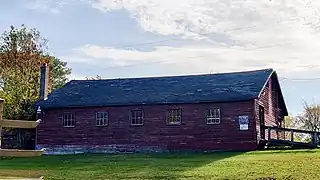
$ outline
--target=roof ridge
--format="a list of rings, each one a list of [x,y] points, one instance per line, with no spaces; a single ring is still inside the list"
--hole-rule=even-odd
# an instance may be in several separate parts
[[[176,75],[170,75],[154,76],[136,77],[113,78],[108,78],[96,80],[70,80],[72,81],[76,81],[89,82],[94,81],[92,82],[101,81],[120,80],[127,80],[138,79],[142,79],[165,78],[182,77],[200,76],[213,75],[220,75],[233,74],[237,74],[241,73],[242,74],[254,72],[269,71],[274,71],[273,68],[265,68],[263,69],[250,70],[242,71],[234,71],[228,72],[216,73],[212,73],[194,74]]]

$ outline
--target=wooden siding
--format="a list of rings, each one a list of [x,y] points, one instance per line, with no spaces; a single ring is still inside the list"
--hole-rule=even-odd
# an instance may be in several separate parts
[[[279,102],[279,97],[280,95],[278,82],[276,80],[274,74],[268,81],[266,84],[265,88],[264,88],[260,97],[257,101],[256,99],[255,107],[256,117],[257,127],[256,125],[257,133],[257,138],[258,142],[261,138],[260,129],[259,109],[259,105],[264,107],[265,111],[265,125],[268,126],[274,126],[283,127],[283,122],[279,121],[277,117],[284,109],[281,106]],[[268,136],[267,131],[265,131],[265,136],[267,137]],[[272,134],[272,138],[275,138],[276,134]],[[283,120],[283,116],[281,119]]]
[[[87,148],[98,147],[102,147],[114,145],[125,146],[132,146],[136,149],[151,147],[156,147],[163,150],[252,150],[257,148],[256,126],[254,108],[254,101],[239,102],[208,104],[159,105],[149,106],[106,107],[94,108],[64,109],[60,109],[45,111],[45,115],[44,119],[38,128],[37,137],[37,143],[39,148],[69,147],[73,146]],[[205,119],[206,111],[210,108],[215,108],[217,107],[221,109],[221,124],[208,125]],[[167,122],[168,109],[181,108],[182,112],[181,125],[168,125]],[[144,111],[144,124],[141,126],[132,126],[130,120],[130,110],[140,109]],[[62,113],[69,112],[75,113],[75,127],[63,127]],[[105,111],[109,113],[108,126],[96,126],[96,113]],[[249,116],[249,131],[240,131],[238,117],[243,115]]]

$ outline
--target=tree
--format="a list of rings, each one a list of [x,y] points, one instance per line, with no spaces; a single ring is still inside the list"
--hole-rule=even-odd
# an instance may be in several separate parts
[[[95,76],[97,77],[90,77],[92,78],[86,77],[86,80],[102,80],[102,77],[98,75]]]
[[[65,84],[67,80],[67,76],[71,73],[71,69],[66,67],[67,63],[62,61],[55,57],[49,55],[47,48],[47,43],[48,41],[40,36],[40,32],[35,29],[29,29],[22,25],[20,29],[11,26],[10,30],[4,32],[0,38],[0,97],[5,99],[6,101],[4,108],[4,118],[9,119],[17,119],[34,120],[36,112],[33,106],[39,98],[40,90],[40,68],[43,63],[47,63],[49,66],[49,92]],[[31,130],[15,129],[14,130],[6,129],[4,133],[8,133],[16,135],[17,143],[7,143],[4,136],[5,143],[4,144],[11,145],[6,148],[22,148],[30,149],[27,143],[34,140],[35,131]]]
[[[315,131],[320,131],[320,105],[318,104],[309,104],[306,102],[304,102],[304,111],[302,115],[297,116],[297,120],[300,125],[301,123],[301,127],[306,130]]]
[[[52,58],[51,66],[52,80],[52,86],[53,90],[62,87],[68,80],[67,76],[71,74],[71,70],[70,68],[66,68],[67,63],[62,61],[55,57]]]
[[[71,73],[71,69],[66,67],[67,63],[62,61],[55,57],[49,55],[47,51],[47,40],[41,37],[40,32],[35,29],[28,29],[26,26],[22,25],[20,29],[11,26],[10,30],[4,32],[0,38],[0,90],[0,96],[6,100],[6,104],[4,108],[4,114],[5,118],[16,119],[33,119],[35,115],[35,110],[32,105],[38,100],[40,88],[40,68],[43,63],[47,63],[49,66],[49,92],[65,84],[67,80],[67,76]]]
[[[295,117],[293,116],[286,116],[284,119],[285,128],[288,128],[293,129],[297,128],[297,121]],[[287,131],[286,133],[285,131],[285,138],[286,140],[290,140],[291,138],[291,133]],[[294,139],[298,141],[301,141],[301,137],[299,135],[295,134],[294,135]]]
[[[295,120],[293,116],[286,116],[284,119],[285,128],[295,128]]]

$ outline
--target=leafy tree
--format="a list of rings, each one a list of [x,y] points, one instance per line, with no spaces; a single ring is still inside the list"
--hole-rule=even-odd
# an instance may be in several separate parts
[[[33,106],[35,102],[39,99],[40,89],[40,68],[43,63],[47,63],[49,67],[49,92],[63,85],[67,80],[67,76],[71,73],[71,69],[66,67],[67,63],[63,62],[57,58],[49,55],[47,48],[47,43],[48,41],[40,36],[40,32],[35,29],[29,29],[23,25],[19,28],[12,27],[3,33],[0,38],[0,97],[5,99],[6,102],[4,108],[4,118],[9,119],[14,119],[35,120],[35,109]],[[4,134],[16,135],[16,143],[14,143],[9,138],[7,143],[4,135],[3,139],[4,143],[1,145],[6,145],[6,148],[25,148],[30,149],[34,143],[35,131],[33,130],[15,129],[5,129]]]
[[[295,120],[293,116],[286,116],[284,119],[285,128],[295,128]]]
[[[303,103],[304,107],[304,111],[299,115],[295,117],[291,117],[285,120],[287,124],[288,122],[288,126],[286,125],[287,128],[292,128],[308,130],[313,131],[320,131],[320,105],[315,103],[311,104],[309,104],[306,102]],[[295,141],[306,142],[311,142],[312,140],[312,135],[302,134],[296,133],[294,137]],[[286,138],[291,138],[288,134]]]
[[[284,118],[284,122],[285,128],[295,128],[295,118],[292,116],[287,116]],[[285,138],[286,140],[290,140],[291,138],[291,133],[289,132],[285,132]],[[294,137],[295,139],[298,137]]]
[[[92,78],[86,77],[86,80],[102,80],[102,77],[98,75],[95,76],[97,77],[90,77]]]
[[[40,32],[35,29],[29,29],[22,24],[21,29],[11,26],[10,30],[4,32],[0,38],[0,97],[4,98],[6,101],[4,108],[4,114],[5,118],[16,119],[33,119],[35,114],[35,110],[32,105],[38,100],[40,88],[40,68],[43,63],[47,63],[49,66],[49,91],[62,86],[68,80],[67,76],[71,73],[71,69],[66,67],[67,63],[62,61],[55,57],[50,56],[47,50],[47,40],[41,37]]]
[[[53,90],[62,87],[68,80],[67,76],[71,74],[71,69],[67,68],[66,67],[67,63],[62,61],[57,58],[53,57],[51,62],[51,66],[52,80],[52,86]]]
[[[304,111],[302,115],[297,116],[297,120],[300,125],[301,123],[301,127],[306,130],[315,131],[320,131],[320,105],[318,104],[309,104],[305,102],[304,103]]]

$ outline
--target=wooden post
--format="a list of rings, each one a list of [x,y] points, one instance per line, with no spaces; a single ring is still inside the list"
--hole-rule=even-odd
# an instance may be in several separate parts
[[[295,143],[294,142],[294,132],[295,131],[291,130],[291,144]]]
[[[314,132],[313,137],[313,143],[316,147],[318,144],[318,133],[316,132]]]
[[[268,142],[271,138],[271,130],[269,126],[268,129]]]
[[[1,135],[2,131],[2,122],[1,122],[3,119],[3,106],[4,100],[0,98],[0,150],[1,148],[2,134]]]

